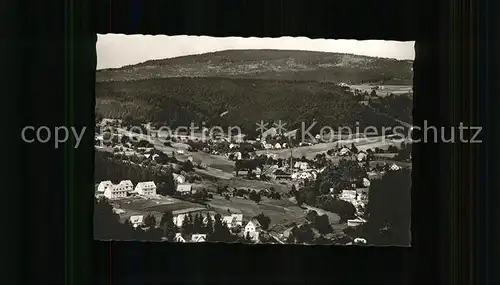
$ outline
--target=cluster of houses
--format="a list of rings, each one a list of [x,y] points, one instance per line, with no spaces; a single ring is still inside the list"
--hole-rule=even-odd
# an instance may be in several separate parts
[[[101,195],[109,199],[117,199],[124,198],[130,195],[135,194],[146,196],[156,196],[156,185],[153,181],[139,182],[134,189],[133,183],[129,180],[122,180],[118,184],[114,184],[110,181],[104,181],[100,182],[97,188],[97,195]]]
[[[119,199],[134,195],[139,195],[148,197],[152,197],[157,196],[157,187],[154,181],[138,182],[135,188],[131,180],[123,180],[116,184],[112,183],[112,182],[108,180],[106,181],[102,181],[98,184],[97,188],[96,195],[105,197],[109,199]],[[174,173],[173,176],[175,182],[177,186],[176,191],[181,195],[193,194],[195,192],[191,184],[186,184],[186,177],[183,175]]]
[[[243,214],[232,214],[230,215],[222,216],[222,223],[226,225],[231,230],[238,228],[241,228],[242,230],[240,234],[254,242],[257,242],[262,231],[262,227],[260,223],[256,219],[252,219],[244,225]],[[174,240],[176,242],[205,242],[207,238],[206,234],[197,233],[190,235],[184,235],[180,233],[176,233]],[[144,215],[134,215],[130,216],[129,220],[134,227],[142,227],[144,220]],[[173,216],[173,222],[176,227],[181,228],[184,220],[190,213],[181,213]],[[206,213],[208,214],[203,216],[203,223],[207,225],[208,219],[209,214],[213,220],[215,218],[215,214],[211,213]]]

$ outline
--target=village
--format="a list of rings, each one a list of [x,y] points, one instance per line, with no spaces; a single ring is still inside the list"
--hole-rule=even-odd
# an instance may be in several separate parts
[[[325,142],[318,133],[312,140],[297,142],[297,130],[282,134],[275,128],[271,128],[257,138],[247,139],[244,135],[226,136],[221,133],[204,140],[205,129],[194,135],[188,132],[174,136],[162,133],[155,124],[103,118],[96,122],[96,154],[125,165],[131,165],[149,171],[154,168],[161,173],[155,179],[147,180],[132,179],[123,175],[111,178],[103,177],[96,182],[95,198],[107,200],[122,222],[138,229],[165,228],[164,216],[166,212],[175,230],[171,237],[161,239],[176,242],[208,242],[214,223],[220,222],[235,239],[251,243],[308,243],[312,240],[338,244],[367,243],[364,237],[347,237],[346,232],[365,223],[364,210],[368,202],[371,182],[382,177],[387,173],[411,168],[411,145],[407,140],[382,136],[368,138],[361,135],[336,134],[338,138]],[[163,176],[171,177],[172,183],[164,181]],[[330,176],[337,172],[341,174],[333,180]],[[134,126],[141,131],[132,131]]]

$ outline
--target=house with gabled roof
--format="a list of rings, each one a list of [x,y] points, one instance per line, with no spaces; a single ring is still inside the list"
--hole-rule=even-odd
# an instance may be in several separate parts
[[[254,241],[258,241],[260,232],[262,231],[262,227],[260,223],[256,219],[252,219],[246,224],[244,232],[245,237],[250,237],[250,239]]]
[[[123,185],[119,184],[113,184],[109,186],[104,190],[104,196],[109,199],[118,199],[127,197],[128,193],[127,187]]]
[[[184,175],[174,173],[173,176],[174,180],[179,184],[182,184],[186,182],[186,180],[185,176],[182,176]]]
[[[192,234],[191,238],[191,242],[206,242],[206,234]]]
[[[156,195],[156,185],[153,181],[149,181],[147,182],[140,182],[136,185],[135,190],[136,193],[142,195],[147,196],[151,196]]]
[[[182,195],[191,194],[192,192],[192,185],[190,184],[179,184],[181,185],[177,185],[177,187],[176,191]]]
[[[133,190],[133,182],[132,184],[131,180],[123,180],[121,181],[120,181],[119,185],[121,185],[125,187],[127,192],[132,192]]]
[[[113,183],[112,182],[108,180],[109,181],[101,181],[98,186],[97,192],[102,193],[104,193],[105,189],[113,185]]]
[[[231,228],[232,224],[232,222],[233,218],[230,216],[224,216],[222,219],[222,223],[227,225],[228,228]]]
[[[130,216],[129,220],[132,224],[134,228],[135,227],[142,226],[144,218],[144,216],[142,215],[133,215],[131,216]]]
[[[236,226],[242,226],[243,222],[243,214],[233,214],[231,215],[232,219],[233,227]]]
[[[390,166],[389,170],[390,169],[392,171],[397,171],[401,169],[401,167],[400,167],[394,163]]]

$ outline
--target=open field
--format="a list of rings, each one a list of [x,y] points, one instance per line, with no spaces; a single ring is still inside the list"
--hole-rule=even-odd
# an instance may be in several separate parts
[[[407,92],[413,93],[413,86],[411,85],[378,85],[380,88],[376,92],[378,96],[385,96],[388,94],[386,93],[391,93],[395,95],[409,93]],[[359,85],[350,85],[351,90],[352,89],[358,89],[362,91],[363,92],[364,91],[371,92],[371,91],[374,86],[374,85],[365,84],[361,84]]]
[[[236,197],[232,197],[230,201],[227,200],[219,195],[214,195],[214,199],[207,203],[216,211],[227,214],[228,210],[232,213],[241,213],[247,220],[261,213],[270,218],[271,222],[270,226],[277,224],[289,223],[298,219],[303,219],[305,215],[305,210],[288,201],[282,200],[284,204],[280,205],[276,205],[275,201],[266,198],[262,198],[262,201],[258,204],[251,200],[247,200],[243,198]]]
[[[169,155],[173,152],[175,153],[175,157],[180,161],[184,161],[191,157],[195,164],[202,163],[207,166],[211,166],[214,168],[220,169],[228,173],[232,172],[234,169],[234,162],[226,159],[224,156],[208,154],[203,152],[191,152],[187,151],[189,145],[182,143],[172,143],[171,146],[164,146],[162,140],[157,138],[145,135],[140,136],[146,140],[150,142],[158,149],[164,152]],[[118,129],[118,132],[130,136],[136,136],[138,135],[123,129]],[[177,151],[179,150],[183,150],[185,154],[178,154]]]
[[[147,199],[135,197],[131,197],[112,201],[114,207],[124,210],[125,213],[120,214],[120,219],[123,221],[134,215],[153,214],[158,219],[160,218],[163,212],[168,211],[176,212],[177,211],[197,211],[207,209],[202,205],[169,197],[162,197],[151,199]]]
[[[214,178],[225,180],[226,180],[230,179],[234,177],[234,175],[215,168],[209,167],[205,168],[207,169],[201,169],[195,168],[195,172],[201,176],[209,177]]]
[[[338,224],[340,220],[340,216],[334,213],[318,208],[310,206],[305,205],[305,209],[306,208],[309,210],[317,211],[318,215],[327,215],[329,219],[330,223],[334,224]]]
[[[286,193],[290,191],[290,187],[281,184],[276,182],[270,182],[258,180],[248,180],[237,177],[224,181],[219,182],[223,186],[227,186],[230,188],[242,188],[255,190],[257,191],[265,189],[269,189],[270,187],[274,187],[275,191],[281,193]]]

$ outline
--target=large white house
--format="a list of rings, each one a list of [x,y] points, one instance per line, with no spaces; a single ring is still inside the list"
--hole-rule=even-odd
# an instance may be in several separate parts
[[[113,185],[114,184],[110,181],[103,181],[99,183],[97,191],[100,193],[104,193],[106,189],[107,188]]]
[[[191,238],[191,242],[206,242],[206,234],[192,234]]]
[[[127,197],[128,193],[128,187],[124,185],[118,184],[112,184],[106,188],[104,192],[104,196],[109,199],[115,199]]]
[[[256,241],[258,241],[259,235],[262,230],[262,226],[261,225],[256,219],[251,219],[253,220],[249,221],[245,227],[244,233],[245,237],[248,236],[253,240]]]
[[[402,168],[397,165],[393,163],[390,167],[390,170],[393,171],[397,171],[401,169]]]
[[[132,192],[133,190],[133,183],[129,180],[124,180],[120,182],[119,185],[121,185],[125,186],[128,192]]]
[[[174,180],[179,184],[182,184],[186,182],[186,180],[185,176],[178,174],[174,173],[173,176]]]
[[[146,182],[140,182],[136,185],[135,190],[135,192],[141,195],[148,196],[156,195],[156,185],[153,181],[150,181]]]
[[[134,216],[130,216],[129,221],[132,223],[133,227],[137,227],[142,225],[143,224],[143,220],[144,216],[142,215],[132,215]]]

